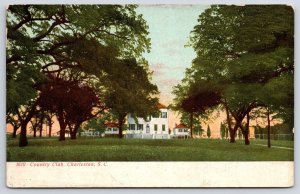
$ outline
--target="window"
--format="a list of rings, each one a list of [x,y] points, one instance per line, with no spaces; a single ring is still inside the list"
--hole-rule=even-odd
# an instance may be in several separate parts
[[[178,132],[182,132],[182,129],[178,129]]]
[[[113,131],[117,131],[118,128],[113,128]]]
[[[188,132],[188,129],[184,129],[184,132]]]
[[[154,124],[154,131],[157,131],[158,128],[157,124]]]
[[[107,128],[106,131],[110,131],[111,129],[112,128]]]
[[[165,131],[165,124],[163,124],[162,127],[162,131]]]
[[[143,124],[138,124],[138,130],[143,130]]]
[[[167,112],[161,112],[161,118],[167,118]]]
[[[135,130],[135,124],[129,124],[129,130]]]

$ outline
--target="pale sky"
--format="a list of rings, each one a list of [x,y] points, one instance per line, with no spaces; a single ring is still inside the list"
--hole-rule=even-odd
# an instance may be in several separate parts
[[[171,93],[172,87],[179,83],[184,76],[185,69],[191,66],[191,62],[196,57],[194,50],[190,47],[184,47],[188,42],[190,34],[197,22],[198,17],[205,9],[209,7],[208,5],[140,5],[137,11],[139,14],[143,14],[143,18],[146,20],[149,27],[149,36],[151,39],[151,52],[143,55],[148,60],[150,69],[154,71],[152,81],[157,85],[160,92],[160,100],[163,104],[168,105],[172,102],[173,97]]]

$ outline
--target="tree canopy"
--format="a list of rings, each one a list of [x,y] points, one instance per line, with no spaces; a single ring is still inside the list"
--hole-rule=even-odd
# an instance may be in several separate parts
[[[39,94],[34,86],[45,81],[51,74],[55,74],[66,81],[70,80],[77,81],[77,86],[83,86],[90,87],[101,100],[108,99],[103,95],[112,88],[106,82],[116,83],[120,82],[119,77],[109,75],[116,71],[122,71],[123,65],[125,69],[128,68],[121,61],[132,58],[136,61],[135,65],[143,69],[147,75],[146,78],[150,76],[146,60],[142,57],[142,53],[150,51],[150,40],[148,37],[148,27],[143,17],[135,12],[137,5],[9,5],[7,12],[7,53],[6,57],[7,75],[7,113],[12,112],[19,111],[21,107],[24,114],[20,115],[24,121],[21,129],[20,146],[27,146],[26,133],[26,127],[32,116],[35,114],[40,98]],[[83,97],[86,93],[83,92],[81,96],[74,96],[72,100]]]
[[[137,15],[135,11],[136,5],[27,5],[10,5],[7,14],[7,82],[7,110],[26,102],[31,99],[36,95],[35,91],[32,85],[40,80],[42,76],[41,71],[54,72],[70,68],[83,70],[89,73],[101,72],[108,67],[113,54],[123,57],[135,57],[141,62],[145,62],[140,53],[150,50],[150,39],[146,37],[148,36],[147,26],[141,15]]]
[[[275,112],[285,121],[293,125],[293,107],[294,103],[293,98],[294,94],[293,90],[294,70],[294,13],[291,7],[283,5],[254,5],[238,6],[214,5],[207,9],[199,16],[198,23],[191,33],[190,44],[194,49],[197,55],[193,62],[191,67],[186,70],[186,76],[180,85],[174,88],[174,92],[176,96],[175,102],[184,102],[183,96],[187,96],[192,99],[194,95],[191,89],[196,85],[205,88],[205,85],[214,86],[208,88],[220,93],[220,99],[217,103],[222,104],[226,110],[227,116],[227,122],[232,142],[234,142],[235,135],[238,128],[243,128],[242,123],[244,119],[253,108],[260,106],[268,107]],[[203,99],[196,97],[193,104],[196,104]],[[207,106],[206,109],[213,106]],[[234,123],[234,127],[230,126]],[[246,129],[245,133],[250,129]]]
[[[126,59],[122,60],[115,64],[117,66],[108,76],[107,80],[115,80],[113,81],[106,82],[107,86],[106,96],[105,100],[107,107],[109,107],[112,113],[115,114],[118,119],[119,125],[119,137],[122,138],[122,127],[124,122],[125,116],[129,113],[140,116],[145,118],[147,116],[156,111],[157,107],[158,100],[157,96],[158,92],[157,86],[153,84],[149,81],[149,76],[146,70],[143,66],[138,65],[136,59]]]

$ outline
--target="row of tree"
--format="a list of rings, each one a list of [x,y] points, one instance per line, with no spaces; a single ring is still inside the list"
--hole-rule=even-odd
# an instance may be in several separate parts
[[[119,137],[122,137],[122,128],[126,114],[130,112],[144,117],[156,108],[158,88],[150,82],[151,73],[148,68],[147,62],[142,57],[142,53],[150,50],[150,40],[147,36],[149,32],[145,20],[135,12],[137,5],[9,5],[7,12],[7,53],[6,57],[7,81],[7,122],[14,126],[14,137],[17,129],[21,128],[19,145],[24,146],[28,145],[27,136],[28,123],[34,120],[41,130],[45,118],[52,118],[55,114],[60,126],[60,135],[59,140],[65,140],[66,127],[70,130],[71,138],[75,140],[78,129],[83,122],[109,111],[115,115],[119,123],[120,129]]]
[[[229,130],[230,142],[234,142],[237,130],[241,130],[245,138],[245,144],[248,145],[250,113],[257,112],[257,118],[262,114],[266,114],[269,132],[271,118],[279,118],[291,128],[293,128],[294,118],[293,114],[294,102],[294,12],[290,6],[280,5],[253,5],[239,6],[213,5],[202,13],[199,17],[198,22],[191,33],[190,44],[194,49],[197,56],[193,61],[192,66],[186,69],[185,76],[181,83],[174,87],[175,98],[173,108],[178,111],[188,113],[190,117],[190,123],[193,123],[193,117],[207,117],[213,111],[224,111],[226,115],[226,124]]]

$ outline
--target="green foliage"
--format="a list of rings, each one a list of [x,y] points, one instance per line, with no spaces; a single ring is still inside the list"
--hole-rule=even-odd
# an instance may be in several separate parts
[[[91,119],[87,121],[87,122],[83,127],[84,130],[89,130],[89,129],[101,132],[102,134],[105,130],[105,120],[103,120],[97,117],[95,117]]]
[[[243,135],[241,129],[239,129],[237,133],[238,138],[241,139]]]
[[[225,129],[225,138],[228,139],[229,135],[229,130],[227,126]]]
[[[202,13],[199,17],[198,22],[191,34],[190,44],[194,49],[197,55],[193,62],[192,66],[186,70],[186,76],[182,81],[182,83],[174,88],[175,100],[175,105],[178,104],[188,96],[192,96],[190,90],[196,85],[199,89],[208,84],[208,87],[220,92],[221,99],[218,103],[226,104],[229,109],[230,113],[235,119],[237,124],[243,120],[247,113],[256,107],[262,106],[271,109],[273,115],[281,118],[287,123],[293,124],[294,88],[294,55],[294,13],[291,7],[283,5],[253,5],[239,6],[213,5]],[[195,102],[201,101],[201,98],[196,98]]]
[[[107,112],[107,113],[102,114],[101,116],[92,118],[85,123],[83,127],[84,130],[88,130],[90,129],[104,133],[105,129],[105,123],[110,122],[116,120],[115,116]]]
[[[148,27],[143,17],[135,13],[136,5],[10,5],[7,12],[7,101],[7,111],[15,107],[26,104],[37,95],[36,91],[33,85],[39,82],[42,77],[43,73],[59,73],[63,76],[69,79],[82,79],[94,86],[96,90],[99,88],[99,82],[95,83],[95,75],[98,77],[109,72],[110,65],[114,58],[134,57],[141,61],[145,62],[141,54],[150,49],[150,39],[147,37],[148,33]]]
[[[289,128],[291,127],[287,124],[276,124],[278,125],[271,126],[271,132],[274,134],[293,134],[293,128]]]
[[[110,78],[105,82],[116,82],[120,81],[114,76],[106,76],[114,71],[118,68],[122,69],[121,65],[118,66],[112,65],[126,58],[134,58],[138,61],[143,63],[143,67],[148,74],[148,70],[147,63],[142,56],[142,52],[149,52],[150,46],[150,40],[148,37],[148,27],[144,19],[135,12],[137,5],[9,5],[7,12],[7,53],[6,57],[7,77],[7,112],[11,112],[20,107],[26,107],[31,108],[31,114],[26,114],[26,110],[23,115],[29,116],[24,120],[28,123],[34,112],[35,107],[28,106],[29,103],[33,104],[38,95],[35,86],[39,84],[46,74],[58,77],[62,79],[88,86],[94,90],[101,102],[105,99],[104,93],[107,91],[107,85],[103,82],[103,77]],[[27,146],[26,135],[26,128],[23,127],[22,140]],[[77,109],[78,113],[73,109],[74,117],[82,117],[82,113]],[[86,97],[84,92],[81,96],[75,96],[73,98]]]
[[[194,82],[194,80],[189,80],[193,77],[189,75],[189,69],[186,69],[186,75],[187,77],[183,79],[181,84],[179,84],[174,87],[172,93],[176,96],[173,100],[173,104],[171,106],[172,109],[182,114],[188,113],[192,113],[196,118],[201,116],[202,119],[208,119],[212,112],[217,108],[219,104],[221,99],[221,95],[222,87],[203,80],[198,82]]]
[[[17,108],[21,105],[25,105],[32,99],[36,98],[37,94],[37,90],[32,86],[39,81],[43,80],[43,76],[36,67],[32,67],[27,65],[24,66],[20,68],[16,68],[9,66],[7,66],[7,90],[6,94],[7,100],[7,107],[6,111],[15,113],[16,109]]]
[[[255,131],[254,130],[255,134],[260,134],[260,135],[268,133],[266,132],[268,131],[264,132],[263,128],[259,126],[256,126],[254,127]]]
[[[289,128],[291,127],[287,124],[283,123],[284,124],[277,124],[273,126],[271,126],[270,134],[271,133],[272,134],[293,134],[293,128]],[[255,134],[261,134],[259,135],[266,134],[267,134],[267,127],[264,128],[259,126],[255,126]]]
[[[107,105],[111,110],[112,113],[119,117],[119,115],[125,115],[129,113],[135,114],[141,117],[145,117],[152,113],[157,111],[156,106],[159,100],[154,96],[158,94],[157,86],[153,84],[149,81],[148,74],[145,68],[137,63],[135,59],[126,59],[122,60],[115,64],[114,71],[110,72],[107,76],[107,80],[115,80],[113,81],[106,82],[106,86],[107,88],[105,101]]]
[[[193,130],[194,134],[200,135],[201,137],[202,133],[203,135],[204,129],[202,129],[201,122],[201,118],[199,117],[194,117],[193,120],[192,126],[193,124]],[[186,125],[190,128],[191,127],[190,124],[190,117],[189,113],[183,112],[182,112],[180,120],[180,122]]]

